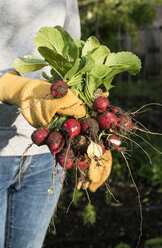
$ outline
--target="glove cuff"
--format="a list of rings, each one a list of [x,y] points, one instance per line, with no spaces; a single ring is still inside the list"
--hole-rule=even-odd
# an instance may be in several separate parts
[[[10,72],[6,72],[0,79],[0,101],[8,103],[20,107],[20,101],[21,103],[20,96],[20,95],[24,86],[31,80],[26,77],[22,77],[18,75],[16,71],[8,71]]]

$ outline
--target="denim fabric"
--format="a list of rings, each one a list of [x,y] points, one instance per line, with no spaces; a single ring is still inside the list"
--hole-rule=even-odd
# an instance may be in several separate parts
[[[51,189],[52,181],[52,176],[54,163],[52,154],[47,154],[35,155],[26,157],[21,173],[20,182],[18,176],[16,182],[14,179],[18,173],[20,165],[20,156],[0,157],[0,248],[41,248],[42,246],[49,223],[54,211],[59,198],[62,183],[63,173],[61,166],[57,165],[57,171],[54,180],[54,186],[50,195],[48,189]]]

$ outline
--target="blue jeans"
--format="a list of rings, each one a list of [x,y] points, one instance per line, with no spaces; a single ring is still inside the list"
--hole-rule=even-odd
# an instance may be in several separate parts
[[[61,166],[57,166],[58,169],[54,179],[54,186],[49,195],[49,189],[51,189],[53,168],[53,156],[50,154],[40,154],[42,155],[27,156],[21,172],[20,184],[18,176],[16,181],[13,181],[19,170],[20,164],[20,156],[0,157],[0,248],[41,248],[43,243],[48,226],[58,201],[61,189],[63,175]]]

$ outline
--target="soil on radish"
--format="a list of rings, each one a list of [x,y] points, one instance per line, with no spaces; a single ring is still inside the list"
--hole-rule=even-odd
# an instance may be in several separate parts
[[[118,118],[118,131],[120,134],[124,134],[125,135],[132,130],[133,127],[131,119],[128,115],[124,114],[126,115],[119,115]]]
[[[66,147],[67,148],[65,148],[58,154],[57,159],[59,163],[64,169],[68,169],[72,167],[74,163],[75,157],[75,155],[72,149],[70,147],[70,149]]]
[[[49,149],[54,156],[56,156],[54,155],[62,150],[65,143],[65,139],[64,138],[61,134],[60,132],[56,131],[55,131],[51,133],[46,141],[46,143],[49,148]]]
[[[50,90],[51,90],[51,93],[53,97],[57,99],[61,98],[66,95],[67,95],[68,90],[68,86],[67,83],[66,83],[63,81],[57,81],[53,83]]]
[[[94,100],[93,105],[94,112],[95,111],[99,113],[101,113],[107,110],[109,105],[109,100],[105,97],[101,96],[99,97],[98,97]]]
[[[90,164],[90,158],[89,160],[88,156],[84,155],[86,156],[78,156],[75,162],[75,166],[78,168],[79,166],[79,169],[83,171],[87,169],[88,169],[88,168]]]
[[[38,145],[36,146],[41,146],[45,144],[50,132],[47,128],[39,128],[37,129],[32,133],[31,138],[34,144]]]
[[[82,120],[81,125],[81,131],[84,135],[85,134],[91,139],[95,142],[99,141],[98,140],[99,125],[97,121],[93,118],[89,118],[91,117],[87,118],[86,118]]]
[[[90,144],[90,140],[85,136],[83,135],[79,135],[74,137],[73,136],[72,142],[71,144],[74,149],[75,150],[83,153],[87,151],[88,145]]]
[[[116,115],[115,114],[108,111],[106,111],[98,115],[97,119],[100,127],[102,129],[108,131],[111,129],[113,130],[116,129],[118,120],[117,119]]]
[[[121,144],[121,142],[120,138],[115,135],[112,135],[110,136],[106,139],[105,139],[104,143],[106,148],[112,150],[118,150]]]

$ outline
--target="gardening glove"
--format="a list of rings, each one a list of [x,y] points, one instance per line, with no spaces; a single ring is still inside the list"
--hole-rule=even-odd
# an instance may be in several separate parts
[[[61,115],[68,116],[72,116],[77,119],[85,116],[86,112],[84,103],[68,89],[67,95],[59,99],[54,99],[50,94],[50,90],[51,84],[46,81],[37,79],[33,80],[26,77],[18,76],[15,71],[9,71],[3,75],[0,79],[0,101],[15,105],[21,108],[22,113],[26,119],[32,126],[36,128],[41,127],[47,127],[56,113]]]
[[[84,189],[89,188],[90,192],[94,192],[106,181],[110,174],[112,165],[112,156],[110,150],[106,150],[102,157],[97,160],[99,161],[96,161],[93,157],[89,166],[89,173],[88,171],[89,178],[87,181],[83,182],[84,181],[79,181],[77,188],[78,189],[80,189],[82,186]]]
[[[106,150],[104,154],[102,155],[101,160],[99,157],[98,161],[94,161],[96,160],[92,159],[89,167],[89,181],[90,179],[89,190],[93,192],[94,192],[106,181],[110,174],[112,165],[112,155],[110,151],[111,150]]]

